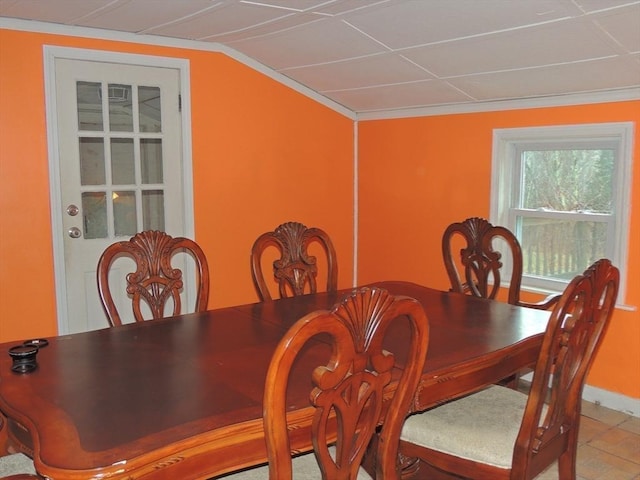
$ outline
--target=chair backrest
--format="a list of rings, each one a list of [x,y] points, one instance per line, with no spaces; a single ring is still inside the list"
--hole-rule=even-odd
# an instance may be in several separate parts
[[[558,458],[577,438],[581,407],[581,397],[586,376],[612,316],[619,286],[619,271],[609,260],[603,259],[596,262],[582,274],[573,279],[569,284],[551,314],[534,374],[525,413],[514,451],[512,478],[532,478],[549,465],[549,459]]]
[[[183,313],[180,296],[183,286],[183,271],[171,265],[174,255],[179,252],[184,252],[192,256],[195,262],[196,288],[196,300],[194,310],[197,312],[206,311],[209,293],[209,272],[207,260],[202,250],[193,240],[182,237],[174,238],[164,232],[156,231],[144,231],[137,234],[128,241],[117,242],[106,248],[98,262],[97,279],[99,293],[106,315],[111,326],[122,325],[122,320],[114,301],[109,282],[109,272],[114,261],[119,257],[127,256],[135,262],[135,271],[126,274],[126,290],[132,301],[133,316],[136,321],[144,321],[143,302],[148,308],[152,319],[164,318],[166,305],[170,300],[173,304],[172,315]]]
[[[264,252],[268,247],[273,246],[279,250],[280,258],[273,262],[273,273],[278,286],[280,298],[300,295],[306,293],[316,293],[318,269],[316,257],[309,255],[308,248],[311,243],[316,242],[322,246],[327,258],[327,291],[336,291],[338,270],[336,254],[333,244],[327,233],[318,228],[308,228],[299,222],[288,222],[280,225],[273,231],[264,233],[257,238],[252,247],[251,254],[251,265],[252,277],[256,290],[261,301],[271,300],[272,297],[264,277],[262,265],[262,257]]]
[[[390,383],[395,360],[394,355],[383,349],[383,340],[388,327],[396,321],[407,319],[407,359],[396,389],[388,407],[379,439],[377,459],[378,478],[392,479],[399,478],[397,458],[400,432],[404,419],[409,412],[422,372],[428,344],[428,322],[422,307],[415,299],[391,295],[385,290],[377,288],[362,288],[347,296],[330,311],[319,311],[306,315],[293,325],[277,347],[268,370],[264,398],[264,424],[269,460],[270,479],[289,480],[292,474],[291,454],[286,415],[286,390],[290,370],[299,354],[310,340],[320,334],[328,334],[332,344],[332,353],[328,362],[314,370],[312,377],[311,403],[315,407],[313,425],[313,445],[315,454],[325,479],[355,479],[365,452],[383,412],[383,389]],[[336,437],[335,460],[326,445]]]
[[[520,296],[523,268],[522,250],[519,242],[515,235],[505,227],[493,225],[483,218],[473,217],[449,225],[442,236],[442,253],[445,266],[451,285],[451,291],[469,294],[477,297],[495,299],[501,287],[501,273],[503,265],[503,253],[508,254],[511,267],[507,303],[541,309],[550,309],[559,299],[561,295],[552,295],[543,301],[536,303],[521,302]],[[462,238],[464,247],[460,249],[459,258],[452,250],[458,238]],[[496,239],[501,240],[502,252],[495,250]]]
[[[512,270],[509,285],[509,303],[516,304],[519,300],[520,286],[522,274],[522,253],[520,245],[517,239],[508,229],[498,226],[494,226],[486,220],[478,217],[473,217],[460,222],[453,223],[447,227],[442,238],[442,252],[445,265],[451,284],[451,291],[466,293],[478,297],[494,299],[500,289],[502,262],[502,254],[494,250],[493,239],[502,238],[510,251],[512,259]],[[466,241],[466,245],[460,251],[459,261],[452,249],[453,241],[459,235]],[[457,268],[460,263],[462,272]]]

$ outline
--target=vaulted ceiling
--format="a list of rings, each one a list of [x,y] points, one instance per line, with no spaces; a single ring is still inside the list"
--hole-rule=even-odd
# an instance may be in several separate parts
[[[218,44],[294,81],[357,114],[377,115],[409,109],[477,105],[527,99],[539,99],[618,92],[634,96],[640,91],[640,1],[622,0],[165,0],[0,0],[0,16],[74,26],[127,32],[143,39],[163,37]]]

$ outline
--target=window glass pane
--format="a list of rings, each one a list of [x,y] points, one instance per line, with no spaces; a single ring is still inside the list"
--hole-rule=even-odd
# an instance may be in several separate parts
[[[155,230],[164,231],[165,227],[164,220],[164,196],[162,190],[150,190],[142,192],[143,227],[144,230]]]
[[[520,237],[523,254],[523,274],[533,276],[541,276],[561,280],[570,280],[575,276],[580,274],[594,262],[601,258],[606,257],[607,223],[590,221],[555,220],[543,218],[518,217],[518,229],[521,233]]]
[[[161,123],[161,113],[160,88],[156,87],[139,86],[138,91],[139,118],[140,132],[160,132],[162,128]]]
[[[79,130],[94,131],[103,131],[103,125],[101,91],[101,84],[92,82],[79,82],[76,83],[78,126]]]
[[[88,239],[107,238],[108,233],[107,222],[106,192],[83,192],[81,196],[82,200],[82,208],[84,231],[84,238]]]
[[[137,231],[137,226],[136,203],[135,192],[131,191],[118,191],[113,193],[114,232],[116,236],[133,236]]]
[[[162,147],[162,139],[140,139],[141,159],[141,169],[142,183],[146,184],[163,183]]]
[[[602,213],[613,213],[614,150],[588,150],[528,150],[523,152],[521,208],[560,211],[572,211]]]
[[[135,184],[135,170],[134,147],[133,139],[121,138],[113,138],[111,141],[111,156],[112,182],[114,185]]]
[[[111,131],[119,131],[132,132],[133,130],[132,90],[131,85],[112,84],[108,84],[109,123]]]
[[[104,185],[106,180],[105,167],[104,140],[101,138],[79,138],[79,151],[80,169],[81,185]]]

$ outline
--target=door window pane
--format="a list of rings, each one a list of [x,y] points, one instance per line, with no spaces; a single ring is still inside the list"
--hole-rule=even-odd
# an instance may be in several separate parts
[[[144,230],[155,230],[164,231],[165,227],[164,222],[164,192],[161,190],[149,190],[142,192],[143,227]]]
[[[103,122],[101,92],[101,84],[92,82],[83,82],[79,81],[76,84],[78,126],[79,130],[92,131],[103,131]]]
[[[106,181],[105,166],[104,139],[100,138],[85,138],[79,138],[79,147],[80,169],[81,185],[104,185]]]
[[[111,141],[111,156],[112,184],[117,185],[135,184],[135,169],[134,146],[133,139],[127,138],[113,138]]]
[[[141,168],[142,184],[154,184],[163,182],[162,144],[162,139],[140,139],[141,159]]]
[[[84,231],[84,238],[88,239],[107,238],[108,233],[107,224],[107,217],[106,196],[106,192],[83,192],[81,196],[82,200],[82,208]]]
[[[159,132],[162,130],[161,121],[161,115],[160,88],[158,87],[138,86],[138,93],[139,117],[139,124],[140,132]]]
[[[118,191],[113,193],[114,232],[116,236],[133,236],[137,231],[137,224],[136,203],[135,192],[131,191]]]
[[[132,92],[131,85],[109,84],[108,88],[109,122],[111,131],[133,132],[133,127]]]

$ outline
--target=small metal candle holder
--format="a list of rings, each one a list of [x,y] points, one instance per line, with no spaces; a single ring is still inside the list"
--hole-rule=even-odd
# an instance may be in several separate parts
[[[17,373],[24,374],[31,372],[37,368],[36,356],[39,350],[39,346],[30,343],[26,343],[21,345],[17,345],[9,349],[9,354],[13,360],[11,370]]]
[[[9,349],[9,354],[13,360],[11,370],[17,373],[23,374],[31,372],[38,367],[36,357],[40,348],[46,347],[49,343],[47,339],[40,338],[38,339],[32,339],[24,341],[23,344],[14,346]]]

